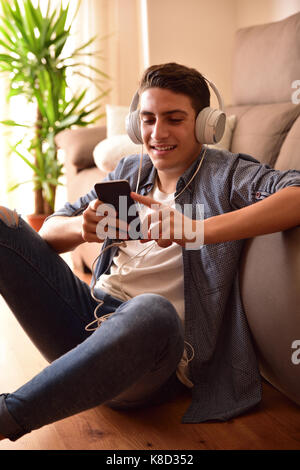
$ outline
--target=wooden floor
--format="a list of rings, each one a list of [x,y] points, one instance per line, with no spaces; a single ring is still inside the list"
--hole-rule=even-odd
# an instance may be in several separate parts
[[[99,407],[47,426],[24,436],[14,443],[6,439],[0,442],[0,450],[148,450],[222,450],[234,449],[267,450],[283,450],[300,449],[300,408],[264,381],[262,403],[251,413],[224,423],[181,424],[180,420],[190,401],[188,394],[166,405],[153,407],[143,410],[126,412],[114,411],[104,406]],[[47,364],[19,326],[2,298],[0,296],[0,393],[11,392],[41,370]]]

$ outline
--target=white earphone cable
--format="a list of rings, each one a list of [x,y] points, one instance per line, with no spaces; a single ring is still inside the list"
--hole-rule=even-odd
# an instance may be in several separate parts
[[[95,264],[102,254],[107,250],[115,246],[122,246],[126,247],[126,242],[122,241],[124,242],[119,242],[113,243],[101,250],[100,254],[97,256],[93,262],[91,270],[92,272],[91,295],[92,298],[99,304],[95,309],[93,313],[94,313],[95,320],[94,320],[87,325],[85,326],[85,330],[88,331],[94,331],[100,327],[102,322],[106,320],[113,312],[107,314],[100,317],[98,317],[97,312],[99,308],[103,305],[104,301],[96,297],[95,292],[95,288],[97,280],[95,274]],[[90,327],[95,324],[96,322],[97,326],[93,328]]]
[[[103,315],[99,317],[97,313],[99,309],[103,305],[104,301],[96,297],[95,292],[95,288],[97,280],[95,276],[94,268],[97,261],[104,252],[114,246],[123,247],[127,246],[125,241],[113,243],[101,250],[100,254],[94,259],[92,266],[92,273],[91,296],[98,304],[93,313],[94,313],[95,320],[94,320],[84,327],[86,331],[94,331],[98,329],[104,321],[106,321],[114,312]],[[130,297],[129,297],[124,290],[122,284],[122,269],[132,261],[138,257],[140,257],[143,252],[145,252],[142,259],[150,252],[155,245],[156,241],[154,240],[151,245],[144,248],[138,253],[133,256],[127,261],[122,264],[119,268],[117,274],[119,278],[119,284],[123,295],[128,301]],[[182,190],[175,196],[174,201],[183,193],[193,180],[199,171],[201,167],[206,153],[207,147],[205,147],[204,151],[198,166],[196,170],[188,182]],[[142,147],[136,189],[136,194],[139,188],[142,165],[143,153],[143,144]],[[194,357],[194,350],[191,344],[186,341],[183,341],[192,349],[192,354],[191,358],[187,358],[186,361],[187,363],[191,362]]]

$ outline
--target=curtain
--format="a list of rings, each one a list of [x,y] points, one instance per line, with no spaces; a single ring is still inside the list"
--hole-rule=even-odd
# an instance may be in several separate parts
[[[108,74],[110,65],[107,57],[108,43],[108,38],[110,26],[109,21],[109,13],[113,8],[115,4],[115,0],[82,0],[78,14],[72,27],[73,33],[73,40],[69,47],[75,48],[84,44],[89,41],[92,37],[96,38],[89,48],[90,56],[86,57],[80,61]],[[84,66],[82,66],[81,75],[72,77],[73,84],[74,88],[89,87],[89,93],[85,101],[93,100],[100,93],[99,88],[105,88],[105,83],[101,81],[101,76]],[[85,76],[89,77],[91,81],[86,81]]]
[[[75,29],[79,33],[76,37],[82,42],[96,34],[95,51],[101,51],[101,58],[92,57],[92,64],[108,74],[110,79],[105,83],[105,87],[110,89],[109,95],[104,99],[104,103],[126,106],[130,104],[131,99],[138,85],[139,79],[144,68],[148,65],[146,48],[148,39],[145,28],[147,4],[145,0],[82,0],[81,8]]]

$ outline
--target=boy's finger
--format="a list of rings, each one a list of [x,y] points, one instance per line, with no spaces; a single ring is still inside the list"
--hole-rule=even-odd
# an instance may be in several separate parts
[[[100,204],[102,204],[102,203],[99,199],[95,199],[93,200],[89,203],[89,207],[93,210],[96,211]]]
[[[143,196],[134,192],[131,192],[130,195],[134,200],[142,204],[147,206],[147,207],[151,208],[152,205],[161,206],[161,203],[148,196]]]

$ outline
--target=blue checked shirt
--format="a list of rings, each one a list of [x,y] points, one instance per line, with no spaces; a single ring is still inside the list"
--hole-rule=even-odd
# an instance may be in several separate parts
[[[250,409],[261,400],[261,381],[257,361],[241,299],[239,285],[239,261],[245,241],[240,240],[211,245],[207,245],[198,250],[182,250],[184,274],[185,320],[185,340],[193,346],[195,355],[189,366],[189,373],[194,386],[192,390],[192,402],[183,417],[183,422],[192,423],[214,420],[228,420]],[[200,171],[191,183],[176,201],[179,205],[192,204],[195,219],[197,204],[204,204],[204,218],[211,217],[247,206],[264,198],[287,186],[300,186],[300,172],[295,170],[280,172],[260,163],[248,155],[239,154],[208,148]],[[136,187],[139,159],[138,154],[121,160],[116,169],[107,176],[105,180],[127,179],[133,191]],[[149,156],[145,155],[143,161],[139,193],[146,196],[153,187],[156,173]],[[82,213],[90,201],[97,198],[93,188],[89,193],[82,197],[72,204],[68,203],[53,215],[74,216]],[[96,267],[95,274],[97,279],[108,270],[119,247],[113,247],[101,256]],[[180,193],[195,171],[202,155],[203,149],[198,158],[178,180],[175,195]],[[105,247],[112,243],[112,239],[106,239]]]

